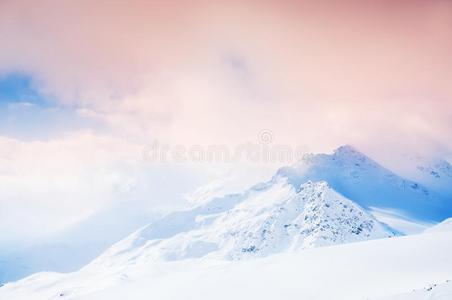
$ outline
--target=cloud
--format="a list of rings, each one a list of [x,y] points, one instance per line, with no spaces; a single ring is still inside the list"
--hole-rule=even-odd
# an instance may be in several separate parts
[[[10,119],[29,126],[11,127],[1,141],[0,184],[3,188],[1,200],[3,224],[12,224],[15,218],[30,219],[29,227],[38,228],[41,221],[52,217],[52,228],[85,214],[111,200],[116,182],[139,182],[134,198],[157,192],[158,174],[165,169],[153,169],[153,189],[145,189],[148,169],[135,162],[144,146],[156,139],[173,144],[225,144],[231,146],[255,141],[261,129],[271,129],[276,143],[294,146],[305,145],[314,152],[329,151],[340,144],[351,143],[379,158],[391,160],[394,151],[427,151],[451,157],[452,101],[452,4],[447,1],[332,1],[327,4],[316,1],[120,1],[43,1],[5,0],[0,2],[0,75],[15,72],[29,75],[40,94],[52,103],[52,118],[46,112],[42,118],[21,117],[16,108],[3,114],[1,124]],[[23,140],[20,129],[35,136],[30,127],[41,128],[60,127],[57,131],[50,130],[46,140]],[[175,171],[181,183],[186,171]],[[66,118],[67,109],[77,118]],[[186,192],[193,186],[188,184],[180,192]],[[177,198],[175,193],[160,197]]]
[[[233,166],[227,164],[221,165],[187,163],[181,164],[160,164],[143,160],[143,144],[106,135],[101,136],[87,131],[79,131],[51,140],[20,141],[16,139],[0,137],[0,225],[3,229],[0,244],[3,248],[13,244],[31,244],[35,241],[56,234],[64,229],[91,218],[93,214],[106,211],[120,218],[143,218],[156,212],[164,212],[188,206],[184,195],[215,178],[222,178]],[[271,176],[275,167],[264,169],[258,166],[245,166],[239,174],[235,174],[235,184],[244,187]],[[112,231],[115,223],[111,222]]]
[[[109,148],[114,146],[116,155],[120,153],[121,146],[105,139],[101,139],[85,134],[55,141],[44,141],[23,142],[8,138],[1,138],[0,180],[2,188],[0,192],[1,219],[2,227],[10,229],[3,232],[2,239],[19,240],[25,236],[29,238],[48,234],[56,228],[75,222],[77,218],[92,211],[107,203],[111,197],[112,185],[121,178],[115,177],[114,169],[111,165],[112,158],[109,154]]]
[[[107,123],[114,132],[143,139],[159,136],[184,142],[199,141],[238,143],[251,138],[263,128],[271,128],[281,141],[310,144],[315,148],[326,149],[345,142],[366,145],[398,140],[399,144],[434,143],[450,150],[452,142],[447,137],[451,127],[451,89],[452,17],[450,3],[443,1],[382,2],[378,5],[370,1],[351,1],[317,4],[313,1],[256,3],[251,1],[240,3],[195,1],[182,3],[174,1],[80,1],[72,3],[47,0],[38,4],[31,1],[3,1],[0,16],[0,41],[4,46],[0,55],[0,70],[25,70],[34,76],[42,91],[64,104],[77,106],[86,113]]]

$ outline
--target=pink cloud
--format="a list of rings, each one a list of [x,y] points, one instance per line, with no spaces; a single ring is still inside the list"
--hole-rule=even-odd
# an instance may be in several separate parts
[[[452,120],[452,3],[443,1],[332,1],[327,5],[312,1],[224,2],[209,3],[201,1],[85,1],[73,2],[49,1],[3,1],[0,5],[0,71],[19,69],[32,73],[38,78],[44,91],[55,95],[62,103],[76,103],[85,113],[109,123],[116,134],[145,140],[155,136],[182,142],[217,142],[239,143],[254,136],[262,128],[271,128],[281,143],[304,143],[320,150],[348,142],[371,148],[390,142],[405,147],[452,149],[450,134]],[[240,59],[247,68],[247,79],[234,72],[223,59],[231,53]]]

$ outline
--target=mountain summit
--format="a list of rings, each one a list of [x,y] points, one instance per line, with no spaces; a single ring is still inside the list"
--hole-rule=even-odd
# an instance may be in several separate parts
[[[280,168],[276,176],[285,177],[295,186],[307,181],[327,181],[336,191],[366,208],[378,208],[391,209],[412,218],[425,221],[441,221],[452,215],[452,194],[445,194],[414,181],[404,178],[385,168],[353,147],[346,145],[335,150],[333,154],[313,154],[307,155],[299,162],[289,167]]]

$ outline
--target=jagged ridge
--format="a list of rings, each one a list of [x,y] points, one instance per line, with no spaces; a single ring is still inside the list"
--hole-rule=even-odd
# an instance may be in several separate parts
[[[161,220],[146,227],[116,245],[92,264],[97,266],[106,265],[127,263],[132,256],[135,264],[137,260],[175,260],[204,257],[238,260],[253,257],[261,257],[276,253],[337,244],[395,236],[394,231],[379,222],[359,206],[336,192],[325,182],[307,182],[295,189],[286,178],[275,178],[269,183],[255,187],[241,195],[233,195],[213,200],[206,204],[187,211],[170,214]]]

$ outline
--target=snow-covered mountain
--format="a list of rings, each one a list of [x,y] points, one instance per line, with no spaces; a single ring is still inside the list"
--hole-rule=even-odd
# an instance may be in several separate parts
[[[366,208],[374,208],[391,209],[412,218],[424,221],[441,221],[448,217],[452,216],[452,193],[446,193],[435,190],[419,183],[402,177],[380,165],[351,146],[346,145],[336,149],[332,155],[325,154],[307,155],[299,162],[292,166],[280,169],[277,175],[287,177],[294,187],[308,180],[316,181],[323,180],[328,182],[336,191]]]
[[[114,246],[91,264],[97,266],[104,265],[111,266],[112,262],[125,265],[132,257],[136,260],[161,260],[168,261],[204,257],[232,260],[240,260],[245,258],[266,256],[271,254],[297,250],[394,236],[396,232],[379,222],[359,206],[337,193],[325,182],[309,182],[302,184],[296,189],[282,177],[275,177],[271,182],[252,188],[241,195],[233,195],[215,199],[207,203],[189,210],[173,213],[145,227]]]
[[[74,280],[80,287],[65,288],[55,293],[54,289],[46,290],[43,294],[37,293],[42,299],[65,297],[69,300],[80,292],[84,293],[114,286],[144,266],[158,269],[160,264],[197,260],[201,265],[203,261],[239,261],[276,254],[296,252],[302,249],[392,237],[396,235],[392,229],[380,222],[358,205],[334,191],[326,182],[306,182],[295,188],[286,177],[275,176],[271,181],[254,186],[241,194],[235,194],[213,199],[188,210],[172,213],[144,227],[113,246],[103,254],[78,272],[66,275],[47,273],[41,273],[24,280],[25,286],[45,285],[58,286]],[[22,282],[12,288],[19,286],[19,296]],[[97,286],[93,282],[103,282]],[[10,291],[7,284],[6,293]]]
[[[388,220],[405,216],[423,220],[441,220],[452,215],[452,201],[447,194],[404,178],[385,168],[350,146],[339,147],[333,154],[306,155],[303,160],[292,166],[280,169],[269,181],[257,184],[244,192],[195,201],[195,206],[189,209],[168,214],[145,226],[114,245],[79,271],[65,275],[54,273],[38,274],[0,289],[0,299],[5,295],[23,294],[26,300],[32,290],[39,296],[35,299],[61,298],[72,299],[114,286],[124,281],[142,278],[142,274],[149,272],[146,276],[153,278],[173,271],[171,266],[188,266],[198,273],[196,265],[215,269],[217,263],[221,265],[248,261],[252,258],[259,258],[308,252],[312,248],[373,240],[398,236],[398,231],[374,218],[376,210]],[[430,242],[449,245],[450,221],[446,221],[433,229],[426,231],[419,240],[426,245]],[[378,245],[388,245],[401,253],[416,246],[416,242],[386,242]],[[299,275],[287,262],[286,269],[294,276]],[[374,253],[372,247],[362,246],[356,249]],[[403,219],[404,226],[414,227],[411,219]],[[414,281],[415,288],[425,283]],[[334,255],[334,250],[328,250],[328,255]],[[380,257],[381,263],[385,263],[385,257]],[[353,256],[354,250],[347,254]],[[403,251],[396,245],[402,245]]]
[[[429,158],[418,155],[409,157],[407,161],[405,162],[404,171],[407,177],[420,183],[445,195],[452,195],[452,167],[450,163],[445,160],[436,158]]]

